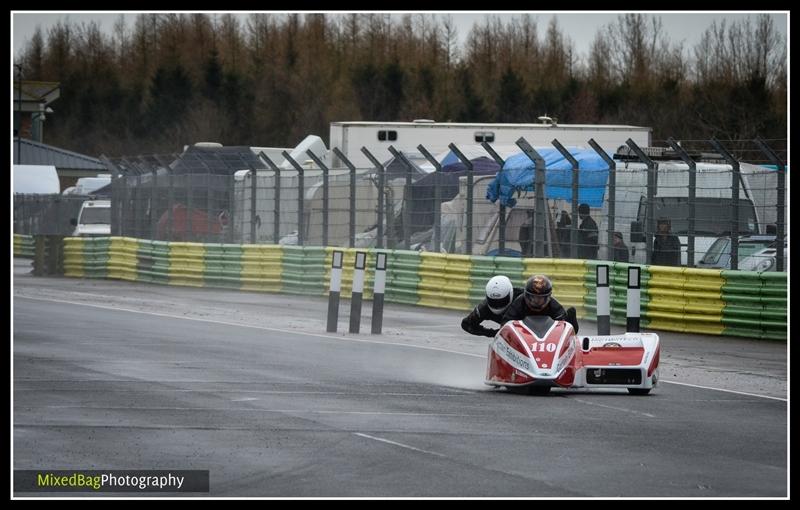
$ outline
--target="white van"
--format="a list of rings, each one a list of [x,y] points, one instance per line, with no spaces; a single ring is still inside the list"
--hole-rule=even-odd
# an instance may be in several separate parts
[[[81,206],[78,217],[72,219],[72,225],[76,227],[73,233],[73,237],[102,236],[110,236],[111,232],[111,219],[110,200],[86,200]]]
[[[99,174],[95,177],[82,177],[77,180],[73,193],[80,195],[89,195],[101,188],[110,184],[111,182],[111,176],[107,174],[103,175]]]

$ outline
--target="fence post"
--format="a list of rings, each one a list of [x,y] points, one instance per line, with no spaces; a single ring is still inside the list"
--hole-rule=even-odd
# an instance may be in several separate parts
[[[535,251],[535,257],[540,258],[544,256],[544,246],[546,238],[545,234],[545,199],[544,195],[545,177],[545,161],[523,137],[517,140],[516,144],[535,165],[535,200],[533,244]]]
[[[435,168],[434,172],[435,176],[434,181],[434,209],[433,214],[434,218],[433,235],[433,251],[437,252],[441,252],[441,180],[442,176],[441,169],[441,164],[429,152],[421,143],[417,148],[423,155]]]
[[[61,210],[61,195],[56,195],[53,200],[54,204],[54,231],[51,233],[57,235],[62,235],[61,228],[62,223],[61,221],[62,217]]]
[[[120,222],[122,229],[121,236],[130,237],[132,228],[131,227],[130,221],[132,202],[132,196],[133,192],[131,184],[131,168],[129,165],[125,170],[123,178],[122,199],[120,211]]]
[[[132,193],[133,198],[134,216],[134,237],[139,238],[143,237],[141,233],[143,220],[142,195],[142,169],[137,164],[136,172],[135,187],[133,195]]]
[[[406,168],[404,193],[402,210],[403,230],[403,249],[410,250],[410,234],[411,230],[410,219],[410,211],[412,175],[412,165],[402,152],[398,151],[392,145],[388,149],[393,156],[399,159]]]
[[[222,225],[220,221],[219,215],[214,215],[214,211],[212,195],[212,191],[216,183],[211,168],[208,164],[201,160],[207,171],[205,180],[206,184],[206,229],[205,242],[210,243],[216,241],[221,241],[222,235]],[[219,239],[212,238],[212,224],[219,221],[220,230]],[[224,165],[225,165],[221,157],[216,152],[209,153]],[[234,196],[231,195],[229,203],[231,211],[235,210],[234,203]],[[249,165],[241,156],[241,154],[237,154],[240,160]],[[233,224],[230,220],[229,229],[233,229]],[[243,243],[244,233],[242,233],[240,242]],[[233,180],[235,176],[231,175],[229,179]]]
[[[168,179],[168,185],[167,210],[166,210],[168,221],[168,229],[171,229],[172,219],[172,202],[170,197],[171,189],[171,179],[172,170],[169,164],[158,155],[154,155],[155,159],[164,169]],[[158,238],[158,229],[157,222],[153,232],[153,239]],[[171,230],[169,230],[169,234],[171,237]],[[169,236],[167,240],[172,240]],[[160,197],[160,189],[159,191],[159,199]],[[158,222],[160,218],[155,221]]]
[[[257,173],[256,168],[252,165],[250,165],[251,189],[250,225],[250,243],[255,245],[257,241],[256,236],[256,227],[257,205]]]
[[[474,195],[474,170],[472,162],[457,148],[455,144],[451,143],[447,146],[467,168],[467,182],[466,225],[466,231],[465,250],[467,255],[472,255],[473,247],[473,227]]]
[[[338,324],[338,314],[340,298],[341,281],[341,277],[343,261],[343,251],[333,251],[332,260],[327,320],[327,332],[336,332]]]
[[[371,334],[381,334],[385,286],[385,280],[387,253],[378,252],[376,256],[373,290],[373,301],[371,327]]]
[[[776,271],[783,272],[785,264],[783,242],[785,231],[785,165],[775,152],[760,138],[756,138],[755,142],[777,168],[778,184],[776,231],[776,239],[777,243],[776,250]]]
[[[637,266],[628,266],[628,281],[626,311],[626,332],[640,332],[640,313],[641,307],[640,303],[641,285],[641,268]]]
[[[670,146],[677,154],[689,167],[689,187],[688,191],[689,211],[688,233],[687,248],[687,267],[695,267],[695,227],[696,205],[696,163],[683,148],[678,145],[671,136],[667,141]]]
[[[158,183],[158,168],[156,165],[152,165],[151,170],[151,176],[152,178],[151,183],[150,206],[150,234],[149,238],[152,240],[156,238],[157,229],[159,194],[157,185]]]
[[[342,152],[337,148],[333,148],[333,152],[348,169],[350,173],[349,218],[349,247],[355,247],[356,223],[356,168]]]
[[[572,222],[570,226],[571,237],[570,250],[569,256],[572,257],[574,249],[576,251],[577,236],[577,232],[576,228],[577,222],[578,189],[579,173],[579,164],[568,150],[555,138],[552,142],[555,147],[571,165],[572,169],[572,182],[571,186],[572,192],[572,207],[573,211]],[[613,220],[611,209],[611,202],[609,202],[609,251],[612,244]],[[550,243],[560,247],[560,239],[557,239],[555,243]],[[608,198],[611,199],[611,191]],[[608,260],[613,260],[609,256]],[[559,255],[563,257],[564,253]]]
[[[384,175],[383,166],[372,154],[366,147],[361,147],[361,152],[369,159],[378,175],[378,231],[376,234],[377,238],[375,244],[375,248],[383,248],[383,199]]]
[[[731,270],[738,270],[738,253],[739,221],[739,195],[740,171],[740,164],[733,155],[726,150],[716,138],[712,138],[710,142],[714,148],[732,165],[732,173],[731,196],[733,215],[731,223],[731,255],[730,260]]]
[[[142,201],[146,204],[150,204],[146,207],[143,205],[140,207],[142,211],[142,231],[140,235],[140,239],[146,239],[149,237],[146,232],[151,232],[153,209],[153,179],[149,179],[149,185],[150,191],[149,196],[146,196],[144,185],[141,190]],[[153,171],[153,165],[143,156],[139,156],[140,182],[144,182],[144,176],[148,174],[152,177]]]
[[[309,157],[319,166],[322,172],[323,201],[322,236],[322,246],[328,246],[329,214],[329,169],[320,158],[318,158],[309,148],[306,152]]]
[[[297,163],[288,152],[284,150],[282,153],[283,156],[292,166],[298,173],[298,211],[297,215],[298,221],[298,246],[304,246],[304,241],[303,231],[304,223],[303,217],[304,215],[304,174],[302,166]]]
[[[384,169],[382,164],[363,146],[360,151],[367,157],[376,169],[377,173],[378,181],[377,219],[376,248],[383,248],[384,228]]]
[[[42,276],[46,274],[46,250],[45,237],[39,234],[33,235],[34,241],[33,268],[32,273],[35,276]]]
[[[613,234],[616,228],[615,224],[616,218],[615,209],[616,211],[616,165],[613,159],[596,143],[594,139],[590,139],[588,143],[603,160],[608,165],[609,173],[608,216],[608,236],[607,259],[614,260],[614,256]],[[577,188],[573,192],[573,196],[577,198]],[[573,201],[573,208],[577,208],[577,204]]]
[[[184,192],[178,196],[183,196],[184,216],[184,222],[181,226],[183,232],[178,232],[181,236],[183,242],[192,242],[194,230],[191,211],[193,207],[193,188],[192,184],[194,172],[194,167],[187,162],[189,157],[196,158],[196,156],[182,154],[181,158],[185,170],[182,174],[182,185],[178,185],[177,190]]]
[[[206,171],[205,175],[206,191],[206,228],[202,239],[207,242],[210,238],[210,233],[211,225],[213,221],[210,206],[210,202],[211,182],[210,178],[211,174],[211,167],[198,154],[196,158],[200,164]],[[190,181],[189,188],[190,192],[190,196],[189,200],[193,200],[194,179],[196,175],[203,175],[192,172],[186,176]],[[221,158],[213,152],[206,153],[222,162]],[[193,218],[193,208],[190,207],[187,216],[189,219]],[[192,236],[192,242],[197,242],[197,238],[194,237],[194,230],[190,229]],[[233,179],[232,174],[230,179]]]
[[[273,243],[278,245],[280,236],[280,195],[281,190],[280,169],[267,155],[260,151],[258,154],[259,158],[267,164],[269,168],[273,170],[274,174],[274,192],[273,196],[274,202],[273,233]]]
[[[657,189],[657,166],[638,146],[633,140],[629,138],[626,143],[642,162],[646,165],[648,170],[647,189],[647,203],[646,212],[647,216],[646,237],[646,264],[652,264],[653,238],[655,232],[654,203],[654,199]]]
[[[140,218],[140,231],[138,237],[145,240],[147,237],[145,233],[149,226],[148,210],[152,217],[152,180],[150,183],[150,189],[149,200],[146,196],[143,184],[143,176],[147,173],[152,173],[152,166],[145,158],[145,157],[141,155],[137,157],[138,162],[137,165],[139,169],[139,175],[137,179],[139,189],[138,193],[140,197],[140,202],[144,202],[137,205],[137,209],[141,209]],[[150,207],[145,207],[144,203],[150,202]]]
[[[364,279],[364,272],[366,261],[366,252],[356,252],[352,284],[352,290],[349,333],[359,333]]]
[[[167,241],[171,242],[174,241],[175,225],[174,209],[175,205],[175,197],[174,190],[175,186],[174,169],[169,172],[168,181],[168,216]]]
[[[609,265],[598,265],[596,268],[596,306],[597,328],[598,335],[610,335],[610,300],[609,277]]]
[[[112,193],[111,198],[111,236],[120,236],[120,219],[118,215],[120,207],[120,195],[119,191],[120,181],[120,172],[118,167],[108,158],[103,154],[99,158],[111,172],[112,177],[111,186]]]
[[[498,197],[499,209],[499,221],[498,248],[499,256],[504,256],[505,252],[506,234],[506,209],[501,200]],[[505,162],[488,143],[484,141],[480,143],[484,149],[500,166],[495,178],[497,189],[497,196],[500,197],[500,186],[503,169]]]

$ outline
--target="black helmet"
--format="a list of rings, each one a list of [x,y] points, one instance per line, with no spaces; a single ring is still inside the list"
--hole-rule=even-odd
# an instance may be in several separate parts
[[[534,275],[527,280],[524,293],[524,298],[527,305],[532,311],[541,311],[549,304],[552,292],[552,284],[549,278],[543,275]]]

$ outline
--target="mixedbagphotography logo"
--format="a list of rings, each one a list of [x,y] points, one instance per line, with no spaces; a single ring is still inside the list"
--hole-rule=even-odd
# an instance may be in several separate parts
[[[183,493],[190,492],[209,493],[209,470],[14,470],[14,492],[178,492]]]

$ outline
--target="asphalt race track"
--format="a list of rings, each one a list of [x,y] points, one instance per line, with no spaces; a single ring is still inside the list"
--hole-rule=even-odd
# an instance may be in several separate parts
[[[196,496],[361,497],[787,497],[787,364],[785,343],[658,332],[662,339],[661,384],[647,397],[629,396],[625,390],[555,390],[546,398],[517,395],[483,385],[487,339],[462,333],[459,312],[386,304],[383,335],[370,335],[370,305],[365,301],[360,335],[346,334],[350,301],[342,300],[338,333],[325,333],[327,299],[121,282],[30,277],[27,261],[14,260],[13,304],[13,469],[202,469],[210,471],[210,491]],[[581,329],[593,334],[594,322],[584,321]],[[58,493],[15,493],[19,496],[65,495]]]

